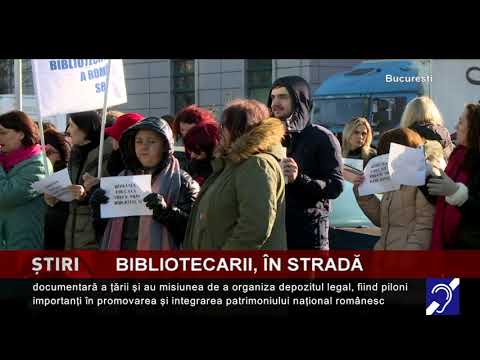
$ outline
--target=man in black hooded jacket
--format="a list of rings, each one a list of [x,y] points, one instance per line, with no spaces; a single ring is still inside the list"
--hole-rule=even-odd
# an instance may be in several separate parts
[[[312,124],[310,120],[310,113],[313,107],[309,85],[303,78],[296,76],[288,76],[277,79],[272,86],[269,96],[268,105],[274,117],[281,119],[285,123],[287,132],[284,139],[284,145],[287,149],[287,158],[281,161],[286,181],[286,222],[288,249],[308,249],[329,250],[328,232],[329,226],[330,200],[338,197],[343,190],[342,162],[341,147],[334,134],[324,127]]]

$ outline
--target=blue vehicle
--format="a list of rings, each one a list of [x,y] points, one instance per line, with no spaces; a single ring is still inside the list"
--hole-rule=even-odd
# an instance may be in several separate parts
[[[445,125],[453,135],[455,126],[466,103],[480,101],[480,59],[425,59],[423,60],[387,60],[365,61],[355,66],[349,71],[336,74],[327,79],[313,94],[314,103],[313,122],[326,127],[338,135],[340,141],[345,123],[358,116],[368,118],[374,134],[373,145],[377,144],[379,138],[385,131],[398,126],[407,103],[416,96],[426,95],[432,98],[442,114]],[[371,248],[379,235],[379,229],[374,227],[358,206],[352,191],[352,184],[345,182],[345,188],[341,196],[332,202],[333,210],[330,217],[331,231],[331,248],[336,249],[358,249]]]
[[[351,71],[336,74],[327,79],[313,94],[314,104],[313,122],[328,128],[336,134],[342,134],[344,125],[354,117],[361,116],[367,118],[372,126],[374,134],[374,144],[378,141],[379,136],[385,131],[398,126],[401,116],[406,105],[411,99],[419,95],[429,93],[429,82],[388,82],[389,79],[404,77],[428,76],[428,67],[416,61],[408,60],[401,60],[397,61],[367,61],[353,67]]]
[[[428,83],[414,82],[387,82],[386,76],[397,77],[410,77],[421,76],[424,68],[417,66],[418,62],[410,61],[367,61],[356,66],[350,71],[337,74],[327,79],[313,94],[314,105],[313,122],[328,128],[340,138],[345,124],[354,117],[361,116],[367,118],[372,126],[375,144],[382,133],[387,130],[398,126],[405,106],[411,99],[421,94],[428,93]],[[332,249],[371,249],[380,236],[380,229],[374,226],[359,207],[353,193],[353,185],[345,180],[343,193],[332,202],[332,212],[330,216],[330,241]]]
[[[330,229],[329,234],[330,248],[334,250],[368,250],[373,248],[380,236],[380,228],[376,227],[365,215],[358,205],[353,192],[353,185],[349,182],[344,180],[344,190],[338,198],[332,201],[332,211],[330,215]]]

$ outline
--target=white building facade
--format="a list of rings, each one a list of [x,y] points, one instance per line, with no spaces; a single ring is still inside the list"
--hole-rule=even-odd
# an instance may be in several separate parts
[[[356,59],[124,59],[124,65],[128,102],[117,107],[117,110],[125,112],[137,112],[147,116],[160,116],[168,114],[174,115],[180,108],[190,104],[194,104],[211,109],[218,117],[225,104],[236,98],[254,98],[263,102],[267,102],[268,91],[272,83],[276,78],[289,75],[297,75],[306,79],[310,84],[313,92],[327,78],[335,73],[348,70],[362,60]],[[2,59],[0,63],[0,113],[15,109],[13,59]],[[23,109],[36,120],[38,114],[32,81],[30,61],[26,58],[23,62]],[[53,121],[62,130],[65,116],[59,116],[47,120]]]

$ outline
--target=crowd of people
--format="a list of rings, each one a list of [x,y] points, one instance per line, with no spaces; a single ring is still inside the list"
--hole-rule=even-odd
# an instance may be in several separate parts
[[[391,142],[417,149],[423,145],[428,173],[424,186],[401,185],[399,189],[378,195],[359,196],[358,187],[365,179],[363,175],[355,176],[353,190],[359,206],[370,220],[381,229],[381,236],[375,246],[375,250],[423,250],[480,248],[480,227],[475,220],[480,208],[480,104],[468,103],[459,118],[455,146],[434,102],[425,96],[415,98],[407,104],[398,127],[381,134],[378,145],[372,146],[373,132],[368,120],[360,114],[346,123],[340,142],[330,130],[312,122],[313,101],[309,84],[300,76],[288,76],[277,79],[271,87],[266,104],[250,99],[238,99],[227,104],[218,120],[209,110],[193,105],[180,110],[175,116],[147,117],[137,113],[109,112],[105,133],[101,135],[101,117],[98,110],[69,114],[66,132],[60,132],[52,124],[44,123],[45,153],[49,161],[44,161],[38,126],[28,115],[18,110],[0,115],[0,249],[180,250],[261,249],[329,249],[329,219],[332,201],[344,191],[344,158],[362,159],[365,167],[374,156],[388,154]],[[151,175],[151,192],[142,199],[153,215],[131,216],[102,219],[100,206],[111,201],[100,185],[100,177],[139,175]],[[72,185],[67,189],[74,201],[66,202],[33,189],[32,184],[50,174],[67,168]],[[185,158],[178,156],[178,146],[185,148]],[[104,136],[103,153],[99,150],[100,136]],[[101,173],[97,173],[100,156],[102,160]]]

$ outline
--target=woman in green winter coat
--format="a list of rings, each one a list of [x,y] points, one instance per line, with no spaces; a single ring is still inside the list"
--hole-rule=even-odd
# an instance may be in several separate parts
[[[40,193],[32,189],[32,184],[44,178],[47,172],[45,168],[40,147],[38,143],[38,130],[31,118],[25,113],[18,111],[14,111],[0,115],[0,249],[4,250],[37,249],[44,249],[44,223],[46,211],[46,206]]]
[[[204,183],[190,216],[186,234],[184,248],[192,250],[223,249],[286,249],[285,210],[285,183],[279,162],[285,154],[280,142],[284,134],[284,127],[280,120],[269,117],[269,112],[266,106],[254,100],[238,100],[231,103],[223,112],[221,143],[216,151],[216,159],[212,161],[213,172]]]

